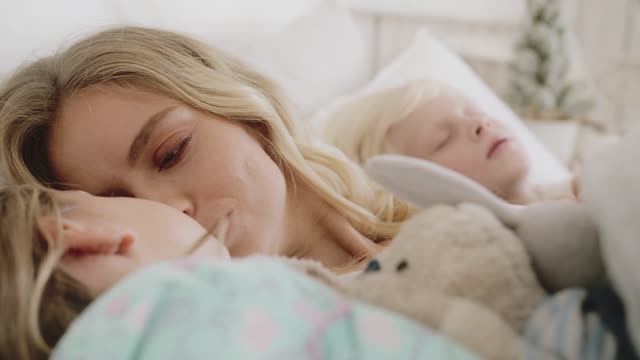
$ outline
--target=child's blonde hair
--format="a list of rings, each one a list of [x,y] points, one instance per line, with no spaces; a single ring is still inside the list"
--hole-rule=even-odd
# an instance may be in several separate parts
[[[2,322],[0,333],[0,359],[48,359],[50,351],[61,337],[69,325],[92,300],[88,290],[82,285],[56,268],[57,262],[64,250],[60,244],[39,232],[38,222],[42,217],[52,215],[60,219],[60,209],[54,198],[43,188],[31,185],[19,185],[0,187],[0,296],[0,318]]]
[[[0,167],[9,181],[38,183],[55,187],[56,180],[49,166],[47,143],[49,131],[63,100],[89,87],[107,84],[153,92],[178,100],[195,108],[238,122],[250,130],[286,175],[295,175],[350,221],[356,229],[375,241],[391,238],[412,210],[407,203],[398,200],[369,180],[361,169],[314,144],[306,138],[290,117],[279,91],[270,80],[244,66],[228,56],[193,39],[170,32],[136,27],[124,27],[108,30],[86,38],[60,53],[40,60],[21,69],[8,80],[0,90]]]
[[[343,151],[347,157],[363,166],[369,158],[387,152],[385,138],[390,127],[395,123],[404,119],[426,100],[439,94],[441,90],[441,84],[434,81],[423,79],[400,86],[372,92],[359,96],[340,105],[327,116],[322,132],[323,140]]]

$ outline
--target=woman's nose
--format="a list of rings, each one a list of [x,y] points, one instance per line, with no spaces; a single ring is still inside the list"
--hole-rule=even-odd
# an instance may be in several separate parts
[[[169,199],[164,203],[174,208],[191,217],[194,217],[194,208],[191,203],[187,200],[178,198],[179,199]]]
[[[143,189],[139,189],[138,191],[134,191],[132,195],[135,197],[159,202],[172,207],[181,212],[191,217],[195,217],[195,208],[193,203],[186,196],[156,188],[150,187],[146,187]]]

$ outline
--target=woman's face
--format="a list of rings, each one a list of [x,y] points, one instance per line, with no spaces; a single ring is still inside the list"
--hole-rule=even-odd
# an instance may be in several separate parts
[[[243,256],[255,253],[277,253],[281,251],[287,204],[286,182],[281,171],[262,147],[245,128],[218,116],[196,110],[179,102],[163,96],[140,91],[126,90],[112,86],[103,86],[85,90],[65,100],[48,139],[49,159],[55,176],[66,188],[83,190],[95,195],[133,197],[157,201],[168,205],[193,218],[208,230],[226,216],[229,220],[229,232],[224,242],[232,256]]]
[[[141,199],[117,197],[110,198],[93,196],[87,193],[78,191],[53,191],[53,195],[62,205],[62,238],[56,238],[57,219],[51,216],[42,218],[39,223],[40,231],[63,243],[68,248],[60,263],[61,269],[89,288],[92,293],[98,294],[109,288],[123,277],[146,265],[186,255],[206,232],[204,228],[190,217],[175,209],[160,203]],[[221,242],[211,237],[194,251],[193,255],[220,258],[229,258],[229,253]]]
[[[529,163],[523,147],[506,127],[483,112],[468,98],[446,86],[437,96],[427,99],[404,119],[392,125],[386,136],[386,143],[389,150],[396,153],[429,160],[456,171],[478,182],[497,194],[504,197],[525,179],[528,172]]]

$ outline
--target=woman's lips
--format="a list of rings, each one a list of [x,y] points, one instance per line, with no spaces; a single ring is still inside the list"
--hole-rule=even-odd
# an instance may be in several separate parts
[[[507,138],[501,138],[497,140],[496,140],[489,149],[487,153],[487,159],[488,159],[492,158],[495,153],[505,144],[509,141],[511,141]]]

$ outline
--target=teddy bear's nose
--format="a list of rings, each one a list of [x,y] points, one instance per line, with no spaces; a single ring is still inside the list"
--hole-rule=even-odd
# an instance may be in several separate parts
[[[375,259],[372,259],[368,264],[365,270],[363,271],[368,272],[376,272],[381,270],[381,267],[379,261]]]
[[[400,272],[407,270],[407,269],[409,265],[407,261],[406,260],[402,260],[397,264],[396,269],[399,273]]]

